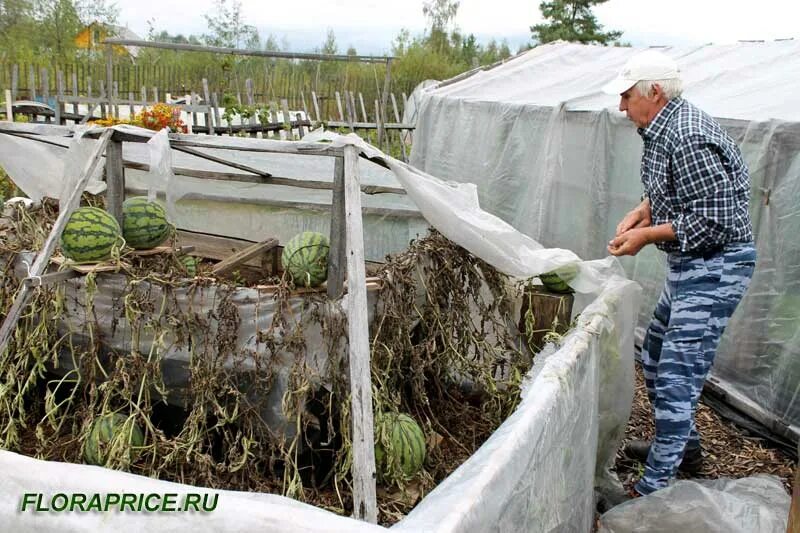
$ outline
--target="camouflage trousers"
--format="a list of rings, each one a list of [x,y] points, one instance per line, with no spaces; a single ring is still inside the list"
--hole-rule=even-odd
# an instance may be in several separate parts
[[[669,254],[667,278],[645,337],[642,348],[642,362],[647,389],[655,417],[655,435],[646,464],[644,475],[635,487],[639,493],[645,495],[667,486],[668,481],[674,477],[686,450],[700,450],[700,440],[695,425],[695,413],[698,401],[724,329],[750,283],[755,264],[755,249],[752,243],[729,243],[719,252],[703,254]]]

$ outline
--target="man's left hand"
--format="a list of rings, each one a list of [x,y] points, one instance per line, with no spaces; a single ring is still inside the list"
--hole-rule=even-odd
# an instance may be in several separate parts
[[[611,240],[607,248],[610,253],[615,256],[632,255],[636,255],[648,242],[647,234],[648,228],[635,228],[627,231]]]

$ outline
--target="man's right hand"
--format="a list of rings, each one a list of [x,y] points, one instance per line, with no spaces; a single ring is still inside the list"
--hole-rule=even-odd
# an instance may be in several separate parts
[[[639,206],[627,213],[620,223],[617,225],[615,237],[618,237],[622,234],[631,229],[647,227],[651,226],[651,213],[649,199],[645,198]]]

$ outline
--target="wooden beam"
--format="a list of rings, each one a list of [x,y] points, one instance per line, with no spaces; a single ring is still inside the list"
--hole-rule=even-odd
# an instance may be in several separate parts
[[[351,406],[353,461],[352,472],[353,484],[354,516],[358,519],[377,524],[376,473],[374,450],[374,429],[370,364],[370,355],[363,231],[358,164],[359,159],[357,147],[347,145],[344,149],[344,174],[346,234],[348,285],[347,313],[348,317],[349,366],[351,392]]]
[[[177,236],[182,248],[186,245],[194,250],[189,254],[219,261],[223,261],[232,255],[240,252],[257,243],[249,240],[224,237],[215,235],[184,230],[177,230]],[[250,258],[241,263],[247,266],[259,268],[261,265],[260,258]]]
[[[123,214],[122,205],[124,201],[125,189],[125,180],[122,147],[123,142],[112,140],[109,142],[106,157],[106,165],[105,170],[107,187],[106,196],[107,210],[117,221],[122,228],[123,222]]]
[[[87,161],[80,174],[75,187],[71,194],[61,209],[50,233],[29,271],[28,277],[33,278],[40,276],[44,273],[57,242],[69,218],[78,206],[83,192],[101,159],[110,139],[112,130],[108,129],[104,132],[93,154]],[[16,328],[19,318],[31,295],[29,284],[22,284],[16,295],[13,304],[0,328],[0,355],[4,353],[8,347],[10,337]]]
[[[31,277],[27,277],[22,280],[25,284],[32,288],[49,285],[77,277],[81,274],[80,273],[71,269],[62,271],[43,274],[41,276]]]
[[[244,165],[212,155],[184,146],[174,146],[173,144],[172,148],[177,151],[189,154],[196,157],[218,163],[227,166],[266,178],[273,177],[270,173],[248,166]]]
[[[271,238],[250,246],[225,259],[216,265],[212,270],[212,274],[216,276],[227,273],[242,265],[247,261],[255,257],[263,255],[277,247],[279,243],[277,239]]]
[[[331,215],[330,238],[330,247],[328,265],[327,295],[329,299],[334,300],[342,296],[346,272],[346,249],[344,181],[344,161],[342,157],[336,157],[335,162]]]

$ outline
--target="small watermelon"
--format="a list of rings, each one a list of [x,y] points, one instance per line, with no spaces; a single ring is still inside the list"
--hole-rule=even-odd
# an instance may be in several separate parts
[[[415,420],[407,414],[397,413],[384,413],[376,416],[375,454],[377,471],[380,479],[391,482],[410,479],[419,472],[422,467],[426,453],[426,447],[424,433]]]
[[[187,274],[191,277],[195,277],[197,274],[197,269],[199,261],[195,256],[185,255],[180,258],[180,262],[184,268]]]
[[[558,293],[569,293],[573,292],[572,288],[568,285],[568,282],[574,279],[578,272],[577,267],[575,264],[560,268],[548,273],[542,274],[539,277],[547,290]]]
[[[61,249],[66,257],[78,263],[100,262],[110,258],[114,247],[122,244],[122,233],[118,223],[109,213],[101,209],[93,207],[80,207],[73,212],[63,230],[61,237]]]
[[[296,286],[314,287],[319,285],[327,279],[327,271],[329,247],[329,241],[322,233],[307,231],[294,236],[284,247],[281,258],[284,270],[289,273]]]
[[[149,249],[161,245],[170,235],[172,227],[167,220],[164,208],[156,202],[150,201],[144,196],[128,198],[123,204],[123,236],[128,246],[137,249]]]
[[[130,461],[134,461],[138,454],[135,448],[144,446],[144,439],[141,429],[134,421],[128,421],[129,417],[120,413],[114,413],[100,417],[94,421],[84,447],[84,458],[88,463],[101,466],[105,466],[109,459],[112,448],[117,448],[128,451]]]

